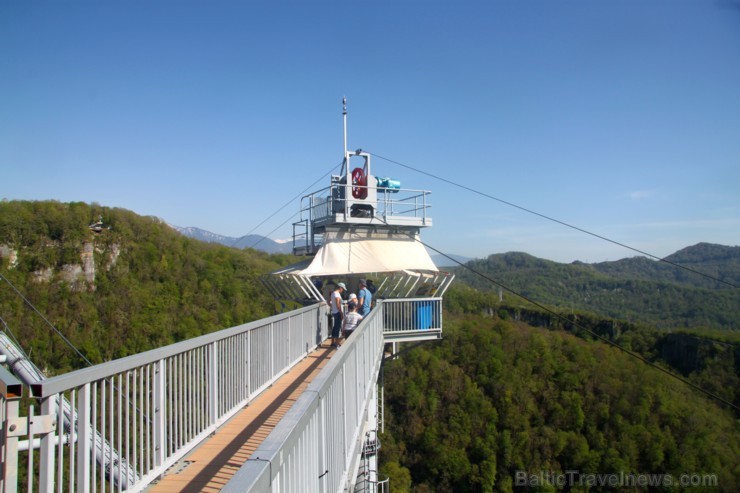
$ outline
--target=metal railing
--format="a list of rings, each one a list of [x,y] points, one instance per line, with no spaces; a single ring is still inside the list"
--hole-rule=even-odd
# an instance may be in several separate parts
[[[365,422],[371,395],[375,390],[383,349],[383,303],[380,303],[361,323],[351,336],[304,392],[272,432],[222,491],[228,493],[293,491],[338,492],[353,484],[362,450]]]
[[[23,428],[28,426],[26,421],[19,416],[19,402],[22,396],[23,387],[21,382],[0,365],[0,425],[1,429],[0,438],[0,493],[13,493],[17,491],[18,479],[18,454],[19,436],[23,436]]]
[[[293,249],[295,254],[309,254],[315,252],[323,243],[320,227],[338,223],[366,220],[371,222],[375,219],[386,225],[422,227],[432,225],[428,210],[432,207],[428,201],[429,191],[409,189],[390,189],[382,187],[357,186],[353,188],[366,189],[371,196],[377,196],[377,200],[365,201],[352,198],[351,193],[352,186],[340,183],[336,183],[305,196],[301,199],[299,220],[293,223]],[[371,215],[364,215],[363,211],[367,212],[369,207],[373,209]],[[365,209],[353,211],[353,206],[361,206]]]
[[[354,489],[354,493],[390,493],[390,480],[388,476],[379,474],[375,471],[367,471],[365,474],[366,477],[361,479],[357,482]],[[378,479],[368,479],[367,477],[372,474]]]
[[[376,202],[376,209],[374,215],[386,218],[401,217],[419,218],[423,221],[428,218],[427,211],[431,206],[426,198],[431,194],[431,191],[411,189],[394,189],[392,193],[383,193],[388,188],[364,186],[348,186],[342,183],[335,183],[303,197],[301,201],[300,212],[300,218],[312,221],[321,221],[330,217],[340,211],[345,212],[342,206],[345,202],[356,202],[351,196],[350,188],[358,188],[376,192],[379,197]],[[345,200],[344,194],[348,194]]]
[[[442,298],[418,298],[414,299],[391,299],[383,301],[384,336],[387,342],[400,342],[418,340],[440,339],[442,335]]]
[[[72,436],[69,447],[58,445],[54,432],[42,435],[40,441],[38,489],[43,493],[54,491],[140,491],[191,450],[202,440],[310,352],[327,337],[326,304],[322,303],[287,313],[213,333],[172,345],[55,377],[32,385],[34,395],[41,399],[41,418],[58,422],[57,429],[62,429],[60,408],[66,398],[75,410],[76,424],[69,430]],[[106,461],[100,465],[91,458],[96,429],[109,445]],[[116,450],[121,461],[112,464],[110,446]]]
[[[379,475],[379,479],[376,488],[377,493],[390,493],[389,477],[384,475]]]
[[[42,400],[38,416],[31,405],[27,420],[18,417],[18,401],[21,393],[18,381],[0,366],[0,408],[3,469],[1,493],[16,491],[18,454],[18,437],[27,436],[30,449],[34,441],[40,442],[40,451],[28,452],[28,480],[26,491],[139,492],[183,457],[212,432],[328,337],[327,305],[322,303],[154,350],[52,378],[32,385],[33,393]],[[362,455],[371,444],[365,444],[368,417],[376,412],[377,379],[385,342],[441,336],[441,298],[381,300],[317,376],[259,448],[226,486],[225,492],[297,491],[338,492],[353,485]],[[73,425],[64,422],[63,407],[70,406]],[[375,483],[378,491],[386,491],[387,479]],[[93,455],[102,455],[102,461],[96,462]]]

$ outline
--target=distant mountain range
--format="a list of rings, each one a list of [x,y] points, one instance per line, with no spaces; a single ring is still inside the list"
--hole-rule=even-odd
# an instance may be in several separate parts
[[[681,250],[665,258],[665,262],[639,257],[628,258],[617,261],[588,264],[580,262],[565,264],[542,259],[520,252],[491,255],[484,259],[471,260],[463,267],[453,268],[458,280],[482,291],[498,291],[499,287],[472,271],[478,272],[519,294],[536,302],[558,307],[562,309],[596,313],[623,320],[647,322],[663,328],[682,327],[706,327],[740,330],[740,277],[740,248],[706,243],[700,243]]]
[[[273,253],[288,254],[292,253],[292,243],[289,241],[282,242],[276,241],[260,235],[248,235],[238,238],[224,236],[205,230],[195,227],[181,227],[168,225],[185,236],[205,242],[210,243],[216,243],[240,249],[247,248],[251,248],[273,254]],[[452,259],[440,254],[432,254],[431,257],[437,267],[442,268],[453,267],[467,262],[472,259],[458,255],[449,255]]]
[[[239,249],[250,248],[272,254],[276,253],[287,254],[292,253],[292,243],[289,241],[283,242],[279,242],[260,235],[246,235],[238,238],[220,235],[195,227],[181,227],[170,225],[171,227],[185,236],[205,242],[210,243],[216,243]]]

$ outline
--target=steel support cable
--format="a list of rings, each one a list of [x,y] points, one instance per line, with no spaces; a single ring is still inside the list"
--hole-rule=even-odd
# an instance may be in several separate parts
[[[91,449],[96,461],[104,468],[108,462],[110,469],[111,482],[118,485],[119,491],[130,486],[130,481],[136,482],[140,477],[139,473],[131,466],[127,459],[121,457],[119,453],[98,429],[93,425],[94,434]],[[20,353],[21,357],[9,365],[14,374],[18,372],[13,366],[25,358],[27,363],[23,372],[25,376],[17,375],[29,386],[33,383],[27,380],[31,378],[39,382],[47,378],[31,360],[11,331],[4,319],[0,318],[12,342],[16,345],[13,349]],[[38,314],[54,332],[62,338],[89,366],[94,366],[26,297],[4,276],[0,274],[0,276],[32,310]],[[74,430],[77,426],[77,413],[66,397],[62,396],[60,404],[64,418],[64,427],[66,431]],[[133,405],[127,394],[125,400],[131,408],[140,413],[150,424],[152,420],[137,407]],[[110,377],[110,382],[116,391],[120,392],[119,387],[113,383],[113,377]],[[125,466],[126,472],[125,482],[123,481],[122,470]],[[29,442],[29,454],[33,451],[33,444]]]
[[[621,346],[615,342],[605,337],[578,323],[575,319],[571,320],[565,316],[556,312],[516,291],[467,265],[462,263],[448,255],[416,238],[413,238],[427,248],[441,255],[473,273],[498,286],[510,293],[528,302],[563,321],[570,323],[575,327],[583,330],[602,341],[614,347],[673,378],[717,401],[722,403],[740,412],[740,407],[729,401],[717,395],[650,361],[638,354]]]
[[[4,275],[0,274],[0,276],[33,311],[38,314],[47,325],[84,361],[86,362],[88,366],[93,366],[90,360],[85,357],[64,334],[63,334],[26,298]]]
[[[38,314],[55,333],[60,336],[65,343],[76,352],[89,367],[94,366],[92,362],[83,355],[68,338],[66,338],[30,301],[12,284],[13,283],[0,273],[0,276],[13,290],[34,312]],[[6,322],[1,318],[0,319],[15,343],[19,351],[23,354],[25,358],[31,361],[29,355],[24,351],[19,342],[14,336],[10,330]],[[142,414],[148,422],[152,422],[151,418],[141,410],[138,406],[134,406],[129,397],[127,395],[126,399],[129,405],[136,411]],[[113,388],[118,391],[119,389],[117,385],[113,384]]]
[[[284,204],[278,209],[244,235],[238,238],[228,246],[234,247],[239,241],[248,236],[273,217],[308,191],[312,187],[327,176],[331,174],[337,166],[340,166],[345,162],[343,161],[338,165],[333,166],[329,171],[325,173],[319,178]],[[263,241],[264,237],[253,244],[248,247],[253,248]],[[271,234],[285,223],[281,224],[267,235]]]
[[[378,158],[416,172],[465,190],[504,204],[534,215],[600,239],[673,266],[693,273],[734,288],[740,288],[740,286],[733,283],[677,263],[673,262],[606,237],[565,222],[491,195],[453,181],[396,161],[371,152],[372,155]]]
[[[268,237],[288,222],[298,215],[298,213],[295,213],[280,224],[272,230],[273,231],[268,232],[266,236],[264,236],[253,245],[248,248],[253,248],[260,243],[266,238]]]
[[[615,342],[608,339],[580,324],[575,319],[571,320],[564,316],[512,289],[500,282],[490,277],[455,259],[441,251],[424,242],[414,234],[406,233],[410,238],[427,248],[443,256],[449,260],[510,293],[528,302],[561,320],[572,324],[576,328],[584,330],[596,338],[612,346],[654,368],[715,400],[724,404],[740,412],[740,407],[728,401],[668,370],[659,366],[636,353],[621,346]]]
[[[19,341],[16,337],[4,319],[0,316],[0,321],[4,325],[4,330],[8,335],[11,340],[15,343],[21,353],[25,358],[30,360],[29,355],[25,352],[21,346]]]

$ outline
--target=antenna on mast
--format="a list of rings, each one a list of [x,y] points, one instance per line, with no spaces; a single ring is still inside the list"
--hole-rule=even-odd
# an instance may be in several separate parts
[[[344,154],[346,157],[347,147],[347,103],[346,96],[344,96],[343,99],[343,116],[344,138]]]

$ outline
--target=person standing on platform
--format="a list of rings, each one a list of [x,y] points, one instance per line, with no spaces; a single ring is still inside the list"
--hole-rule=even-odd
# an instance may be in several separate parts
[[[367,288],[367,283],[364,279],[360,279],[359,282],[360,289],[358,295],[358,313],[364,317],[368,315],[371,309],[372,295]]]
[[[346,291],[346,285],[341,282],[337,284],[337,288],[331,293],[330,304],[333,324],[331,334],[332,343],[331,348],[339,348],[339,340],[343,323],[344,314],[342,304],[342,293]]]
[[[355,301],[350,301],[348,304],[348,312],[344,318],[343,333],[345,339],[349,337],[363,319],[361,315],[357,313],[357,305]]]
[[[377,290],[377,287],[376,287],[371,279],[368,279],[366,280],[367,288],[373,296],[374,296]]]

